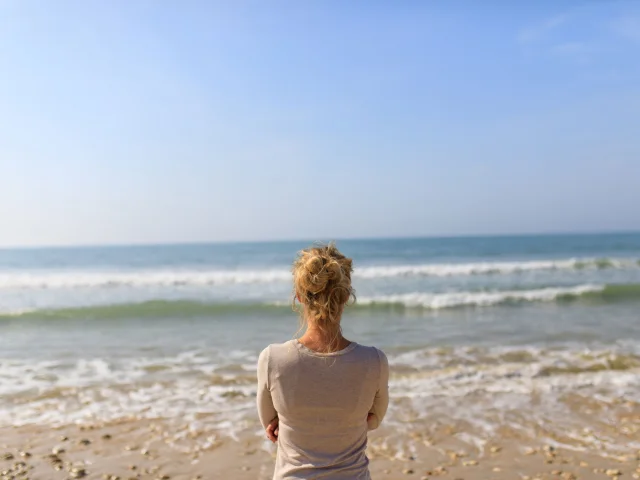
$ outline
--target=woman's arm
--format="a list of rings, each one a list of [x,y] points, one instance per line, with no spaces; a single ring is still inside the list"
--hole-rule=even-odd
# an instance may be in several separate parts
[[[381,351],[376,349],[379,357],[380,373],[379,378],[378,389],[375,395],[372,406],[367,417],[368,430],[373,430],[378,428],[386,414],[389,402],[388,380],[389,376],[389,370],[387,356]]]
[[[265,429],[269,426],[270,422],[277,417],[277,413],[273,404],[270,388],[269,377],[269,346],[261,352],[258,360],[257,371],[258,384],[257,393],[257,405],[259,417],[262,424]]]

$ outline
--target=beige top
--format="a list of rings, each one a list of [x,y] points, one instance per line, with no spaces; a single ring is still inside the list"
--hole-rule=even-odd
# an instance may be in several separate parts
[[[279,420],[278,449],[273,480],[288,479],[369,480],[368,461],[365,452],[367,441],[367,431],[378,427],[385,415],[388,405],[388,363],[385,354],[374,347],[366,347],[353,342],[341,351],[324,354],[312,351],[294,339],[283,344],[270,345],[260,355],[258,362],[258,410],[261,422],[264,428],[277,416]],[[368,413],[373,414],[367,423]]]

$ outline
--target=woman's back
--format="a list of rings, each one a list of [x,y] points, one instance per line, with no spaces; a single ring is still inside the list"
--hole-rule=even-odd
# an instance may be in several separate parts
[[[353,342],[343,350],[330,353],[316,353],[295,340],[283,344],[271,345],[262,352],[258,364],[258,404],[261,421],[266,426],[276,415],[279,419],[278,451],[274,479],[369,479],[368,462],[365,453],[368,429],[376,428],[384,416],[388,403],[388,364],[384,353],[373,347],[365,347]]]
[[[367,431],[378,427],[386,412],[388,404],[388,363],[384,354],[375,348],[361,346],[343,338],[341,325],[342,313],[350,300],[355,301],[355,292],[351,284],[352,260],[338,251],[334,244],[301,250],[293,265],[293,305],[299,301],[305,332],[301,339],[267,347],[261,354],[258,361],[258,384],[257,399],[260,419],[270,440],[279,442],[274,479],[288,479],[365,480],[370,479],[366,454]]]

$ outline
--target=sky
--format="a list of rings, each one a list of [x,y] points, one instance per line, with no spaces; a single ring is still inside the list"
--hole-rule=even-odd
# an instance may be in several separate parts
[[[640,230],[640,1],[484,1],[198,1],[138,0],[78,1],[0,0],[0,246],[66,245],[489,234]]]

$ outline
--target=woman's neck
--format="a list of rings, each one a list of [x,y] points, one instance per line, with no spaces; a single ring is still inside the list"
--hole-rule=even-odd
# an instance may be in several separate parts
[[[338,338],[329,338],[319,329],[312,327],[307,327],[306,332],[297,340],[306,347],[312,350],[320,352],[326,352],[330,350],[338,351],[347,347],[352,343],[339,334]]]

